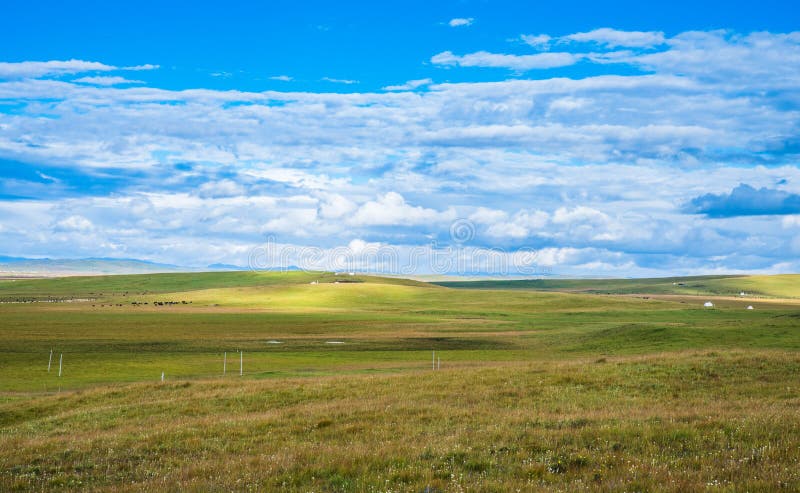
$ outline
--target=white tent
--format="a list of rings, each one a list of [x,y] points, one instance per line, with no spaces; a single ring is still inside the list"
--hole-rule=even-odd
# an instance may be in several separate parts
[[[715,305],[712,302],[708,301],[704,303],[704,307],[712,307]]]
[[[749,305],[745,308],[748,310],[752,310],[754,309],[752,305]]]

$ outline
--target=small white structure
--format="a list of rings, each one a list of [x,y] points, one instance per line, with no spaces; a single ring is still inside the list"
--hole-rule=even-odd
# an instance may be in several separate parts
[[[355,276],[355,272],[349,272],[349,276]]]
[[[754,309],[752,305],[749,305],[745,308],[748,310],[752,310]]]
[[[309,283],[309,284],[313,285],[317,285],[320,283],[318,282],[320,281],[316,280]]]
[[[746,296],[746,294],[743,290],[741,293],[740,291],[740,297],[742,297]]]
[[[714,304],[710,301],[708,301],[704,303],[704,307],[705,307],[709,308],[714,306]]]

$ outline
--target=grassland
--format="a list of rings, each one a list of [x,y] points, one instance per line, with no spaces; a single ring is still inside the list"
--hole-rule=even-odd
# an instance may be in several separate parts
[[[723,277],[664,280],[581,281],[582,285],[477,285],[480,289],[456,289],[404,280],[314,273],[237,273],[177,274],[0,281],[0,487],[1,491],[62,489],[132,491],[150,490],[425,491],[581,491],[800,490],[800,303],[797,277]],[[441,370],[431,370],[431,350],[441,358]],[[57,376],[58,355],[64,355],[63,376]],[[243,376],[239,376],[238,350],[243,351]],[[49,373],[47,365],[51,348],[56,356]],[[715,301],[714,309],[702,308],[705,298]],[[227,352],[227,375],[223,375],[223,353]]]
[[[800,275],[746,276],[728,276],[705,276],[639,279],[551,279],[468,281],[470,282],[454,281],[436,283],[443,286],[470,289],[516,289],[604,294],[696,295],[738,296],[743,292],[750,297],[783,298],[800,298]]]

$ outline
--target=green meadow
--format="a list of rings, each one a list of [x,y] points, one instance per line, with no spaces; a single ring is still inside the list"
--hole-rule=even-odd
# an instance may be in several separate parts
[[[80,490],[85,491],[582,491],[754,491],[800,488],[800,276],[718,276],[674,279],[499,281],[429,284],[401,279],[305,272],[230,272],[0,280],[0,491]]]

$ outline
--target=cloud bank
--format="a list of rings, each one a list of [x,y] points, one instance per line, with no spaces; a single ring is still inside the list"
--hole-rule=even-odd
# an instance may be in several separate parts
[[[799,270],[800,221],[796,221],[800,176],[797,165],[800,112],[800,34],[714,31],[665,34],[602,29],[565,36],[515,34],[508,53],[476,52],[459,56],[448,50],[432,56],[431,76],[383,86],[381,91],[344,93],[197,89],[169,90],[124,79],[123,70],[155,70],[155,65],[121,67],[83,61],[0,63],[0,236],[7,256],[132,257],[174,264],[246,264],[251,252],[270,238],[284,246],[312,246],[330,251],[355,241],[392,247],[411,256],[415,248],[461,248],[494,249],[510,255],[535,250],[537,262],[558,274],[603,275],[655,275],[726,272],[783,272]],[[497,69],[512,70],[477,82],[435,83],[453,72],[472,70],[498,74]],[[550,73],[577,63],[599,71],[577,79]],[[469,222],[469,242],[453,242],[451,224]]]

